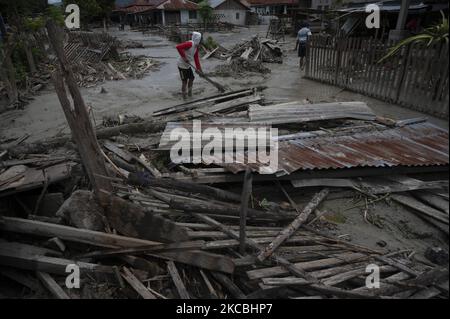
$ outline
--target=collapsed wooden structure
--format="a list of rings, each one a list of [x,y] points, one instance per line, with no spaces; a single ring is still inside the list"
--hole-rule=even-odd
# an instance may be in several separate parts
[[[419,119],[408,121],[394,121],[376,116],[364,103],[354,102],[330,105],[295,102],[273,106],[266,102],[260,88],[226,93],[160,110],[149,120],[104,129],[98,133],[111,185],[104,209],[79,216],[73,212],[47,214],[48,189],[62,181],[73,183],[75,164],[80,161],[75,151],[69,156],[54,157],[50,155],[3,161],[0,197],[7,201],[22,202],[21,207],[27,207],[20,194],[43,187],[35,209],[29,208],[26,217],[1,217],[0,226],[5,241],[0,242],[1,275],[23,284],[31,292],[42,291],[41,283],[57,298],[85,298],[65,288],[59,279],[68,264],[75,264],[91,275],[83,280],[95,297],[98,284],[107,281],[110,287],[109,297],[174,298],[331,298],[431,298],[448,296],[448,271],[446,267],[412,257],[414,251],[390,251],[384,248],[368,248],[328,234],[320,229],[323,202],[337,196],[364,196],[368,206],[387,200],[409,208],[435,230],[437,237],[448,238],[448,180],[424,180],[408,177],[407,173],[448,171],[448,133]],[[302,149],[312,155],[280,155],[282,170],[263,175],[250,172],[258,167],[247,163],[214,166],[174,164],[164,159],[171,145],[170,130],[181,125],[188,128],[193,119],[202,119],[205,126],[221,128],[242,125],[260,125],[291,126],[291,133],[277,137],[281,143]],[[262,181],[275,183],[288,203],[268,201],[253,190]],[[366,271],[369,264],[379,265],[383,288],[374,290],[365,286]],[[305,193],[308,200],[299,204],[292,199],[293,186]],[[74,197],[86,198],[78,190],[69,197],[69,206],[79,205]],[[243,183],[242,194],[222,185],[233,185]],[[63,171],[54,177],[50,171],[59,168],[70,169],[71,173]],[[37,271],[35,278],[19,279],[31,271]],[[131,140],[119,142],[120,133],[127,134]],[[396,138],[411,145],[402,147],[394,143]],[[84,229],[85,225],[99,225],[98,228]],[[331,140],[334,150],[324,148]],[[45,174],[34,175],[46,166]],[[28,145],[21,151],[37,149]],[[274,114],[277,109],[285,111]]]
[[[448,132],[429,123],[424,119],[394,120],[378,116],[363,102],[318,103],[300,101],[278,104],[266,100],[262,87],[228,92],[158,110],[151,118],[124,124],[119,121],[100,129],[94,130],[56,26],[48,23],[50,41],[57,59],[57,70],[54,75],[55,88],[73,134],[30,145],[17,141],[0,147],[0,279],[18,284],[27,297],[82,298],[142,298],[146,299],[197,298],[448,298],[448,178],[442,175],[448,171],[449,157]],[[193,122],[201,119],[203,128],[212,128],[219,132],[229,128],[278,128],[282,134],[270,137],[270,141],[279,143],[278,166],[264,169],[263,162],[249,162],[252,150],[249,144],[234,153],[234,163],[176,162],[168,155],[175,142],[171,137],[173,129],[182,128],[189,133],[194,130]],[[416,247],[397,249],[381,239],[371,246],[352,241],[347,234],[341,235],[327,231],[338,224],[324,207],[327,201],[352,198],[350,203],[366,224],[380,228],[384,226],[373,210],[378,204],[393,208],[407,220],[416,220],[429,235],[421,234],[426,251],[416,252]],[[67,267],[74,265],[80,269],[83,289],[75,290],[66,286]],[[367,274],[375,265],[380,273],[380,288],[372,289],[366,285]],[[193,145],[203,146],[204,139],[191,133]],[[395,229],[408,233],[408,223],[401,220]]]

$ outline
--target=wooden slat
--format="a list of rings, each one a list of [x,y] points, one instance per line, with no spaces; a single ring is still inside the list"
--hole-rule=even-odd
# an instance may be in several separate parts
[[[123,266],[123,271],[122,276],[133,289],[144,299],[157,299],[142,283],[128,268],[124,267]]]
[[[170,261],[168,262],[167,263],[167,268],[170,275],[177,289],[179,295],[181,299],[190,299],[189,293],[188,292],[181,278],[174,262]]]
[[[359,259],[366,258],[366,255],[358,253],[347,253],[345,254],[340,254],[335,257],[317,260],[316,261],[296,263],[295,265],[306,271],[311,270],[330,267],[340,265],[347,263],[353,262]],[[247,271],[247,274],[250,279],[258,279],[267,277],[284,275],[288,273],[286,269],[280,266]]]
[[[36,274],[37,276],[44,285],[51,293],[56,299],[71,299],[58,284],[48,273],[38,271]]]

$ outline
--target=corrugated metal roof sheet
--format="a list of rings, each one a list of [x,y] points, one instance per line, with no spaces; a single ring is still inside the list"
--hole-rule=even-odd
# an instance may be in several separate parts
[[[253,105],[249,105],[249,117],[251,122],[280,124],[310,122],[313,121],[337,119],[355,119],[372,121],[376,119],[375,113],[363,102],[337,102],[331,103],[305,104],[299,101],[267,106]]]
[[[363,132],[340,136],[316,137],[292,140],[280,143],[278,159],[278,171],[271,173],[288,174],[300,170],[333,169],[363,167],[425,166],[440,166],[449,164],[449,150],[448,131],[443,130],[429,123],[420,123],[398,128],[393,128],[380,131]],[[227,169],[235,173],[245,170],[249,165],[255,172],[266,165],[260,163],[246,165],[243,159],[240,163],[222,165]]]

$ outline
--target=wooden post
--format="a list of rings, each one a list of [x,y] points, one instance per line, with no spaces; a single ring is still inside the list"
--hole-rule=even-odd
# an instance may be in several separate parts
[[[77,145],[82,161],[90,180],[95,194],[99,200],[104,197],[102,190],[107,191],[112,191],[112,186],[110,181],[99,176],[108,176],[104,159],[97,141],[94,129],[91,122],[85,103],[78,87],[63,48],[61,31],[53,21],[49,20],[47,24],[48,37],[56,55],[59,63],[59,69],[53,73],[53,78],[55,89],[69,125],[74,139]],[[66,89],[67,84],[73,103],[69,100]]]
[[[250,168],[247,168],[244,179],[241,204],[240,211],[240,241],[239,250],[241,254],[245,254],[246,242],[246,230],[247,214],[249,203],[250,197],[252,193],[252,172]]]
[[[257,257],[258,261],[262,262],[273,254],[278,247],[282,244],[296,232],[307,220],[309,216],[319,205],[325,198],[329,193],[329,189],[325,189],[320,192],[314,196],[314,198],[310,202],[292,223],[282,231],[280,233],[274,240],[274,241],[265,248]]]

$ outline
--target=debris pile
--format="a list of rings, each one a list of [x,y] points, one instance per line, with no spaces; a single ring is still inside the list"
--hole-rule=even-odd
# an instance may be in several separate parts
[[[234,48],[225,51],[222,47],[219,47],[218,51],[214,52],[213,56],[221,59],[228,60],[239,58],[242,58],[248,60],[265,62],[266,63],[283,63],[283,53],[281,48],[277,45],[277,41],[268,39],[261,39],[256,36],[250,40],[240,44],[237,44]]]
[[[242,58],[231,59],[231,62],[226,64],[218,65],[212,74],[212,75],[225,77],[230,76],[238,77],[249,73],[267,74],[271,72],[271,70],[263,65],[260,61],[255,61]]]
[[[156,61],[144,56],[131,56],[126,53],[119,53],[118,49],[124,45],[115,38],[103,33],[81,32],[70,32],[68,41],[65,47],[65,52],[69,61],[71,61],[73,69],[77,78],[77,84],[82,87],[93,87],[106,81],[117,80],[125,80],[131,78],[136,79],[140,79],[153,68],[159,65]],[[125,43],[125,45],[137,45],[134,43]]]
[[[239,90],[181,104],[155,112],[153,118],[125,123],[105,120],[106,127],[96,131],[110,176],[98,176],[111,181],[112,191],[103,191],[105,198],[89,191],[89,182],[76,148],[66,149],[71,135],[40,143],[15,146],[1,146],[0,179],[0,280],[9,282],[8,286],[0,285],[0,294],[11,294],[7,287],[23,297],[86,298],[135,298],[154,299],[177,298],[382,298],[448,298],[448,222],[448,179],[441,176],[448,171],[448,133],[421,119],[398,121],[377,117],[364,102],[349,102],[312,104],[301,102],[274,104],[265,99],[260,88]],[[279,164],[277,168],[261,170],[262,163],[249,164],[244,161],[252,154],[248,145],[244,152],[236,155],[243,163],[225,164],[174,164],[168,155],[175,141],[170,139],[172,129],[181,127],[192,133],[194,119],[202,119],[202,127],[222,131],[229,127],[252,128],[269,125],[279,129]],[[342,198],[351,199],[352,214],[359,215],[366,228],[389,232],[377,221],[394,222],[398,214],[398,225],[390,224],[396,233],[400,225],[414,228],[413,220],[432,237],[421,237],[419,246],[431,248],[425,252],[391,247],[389,240],[376,237],[377,243],[363,245],[353,240],[350,234],[340,235],[335,201]],[[80,267],[82,289],[70,290],[65,287],[66,267],[75,263]],[[366,285],[367,265],[377,265],[383,284],[380,289],[369,289]],[[394,207],[389,221],[378,218],[377,204],[385,210]],[[418,178],[416,172],[429,175]]]

